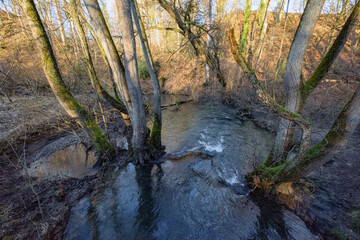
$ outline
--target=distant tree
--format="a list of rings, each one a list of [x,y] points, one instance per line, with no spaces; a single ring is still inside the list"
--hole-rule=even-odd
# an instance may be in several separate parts
[[[226,85],[226,81],[224,76],[220,68],[220,63],[219,58],[216,51],[208,51],[206,41],[205,43],[201,41],[201,34],[204,30],[204,28],[201,24],[197,23],[192,14],[196,6],[194,6],[194,1],[190,1],[186,2],[185,6],[177,7],[174,1],[169,2],[166,0],[158,0],[161,6],[168,12],[171,17],[177,24],[181,31],[179,32],[190,42],[195,52],[196,56],[200,58],[204,63],[208,64],[210,68],[216,75],[218,80],[224,88]],[[204,32],[208,35],[209,28]]]

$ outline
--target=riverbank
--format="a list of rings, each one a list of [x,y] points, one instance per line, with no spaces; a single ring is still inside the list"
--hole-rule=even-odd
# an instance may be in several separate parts
[[[83,196],[91,196],[95,189],[100,188],[103,171],[96,174],[82,179],[68,178],[45,180],[25,177],[22,169],[24,162],[17,159],[23,154],[24,138],[22,134],[14,143],[15,152],[9,146],[0,158],[2,178],[0,192],[3,197],[0,204],[3,217],[1,221],[2,228],[1,237],[12,236],[22,238],[29,235],[35,238],[56,239],[61,239],[70,213],[70,208],[76,205]],[[315,232],[320,233],[326,239],[357,239],[357,228],[356,209],[360,201],[359,182],[356,172],[359,166],[358,157],[360,153],[356,147],[360,142],[359,127],[352,139],[344,146],[337,148],[333,155],[325,157],[320,163],[317,169],[299,182],[293,184],[291,194],[277,195],[278,199],[306,222],[307,226]],[[51,119],[45,119],[41,121],[33,121],[40,125],[33,125],[34,133],[28,131],[25,144],[26,154],[29,160],[26,164],[30,165],[32,156],[50,143],[67,136],[74,131],[79,137],[78,141],[86,143],[86,139],[74,123],[66,125],[72,128],[45,128],[43,122],[51,123],[57,118]],[[276,118],[270,113],[258,106],[236,115],[241,119],[253,121],[259,127],[273,133],[275,132],[277,124]],[[330,120],[327,114],[327,121],[321,120],[319,112],[314,121],[317,125],[316,132],[326,131]],[[127,160],[127,153],[123,151],[116,163],[122,166]],[[41,216],[38,198],[43,212],[45,217]],[[42,99],[44,109],[49,102]],[[178,112],[179,116],[183,114],[181,108]],[[314,143],[320,137],[315,135]],[[64,148],[65,144],[54,151]],[[22,98],[19,102],[26,102]],[[19,122],[26,122],[18,118]],[[168,147],[171,152],[171,143]],[[19,114],[15,116],[23,116]]]

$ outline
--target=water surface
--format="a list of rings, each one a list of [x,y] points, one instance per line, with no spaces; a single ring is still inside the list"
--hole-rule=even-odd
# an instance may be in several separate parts
[[[251,122],[238,119],[233,109],[214,103],[208,103],[201,106],[190,104],[181,105],[179,111],[167,110],[163,112],[163,142],[166,146],[166,151],[172,156],[179,156],[158,165],[143,167],[137,167],[131,164],[115,171],[106,185],[107,187],[96,193],[92,198],[85,196],[71,211],[70,218],[64,234],[64,239],[316,239],[297,216],[275,204],[261,199],[251,199],[244,177],[252,169],[255,162],[264,159],[270,150],[273,137],[267,132],[254,126]]]

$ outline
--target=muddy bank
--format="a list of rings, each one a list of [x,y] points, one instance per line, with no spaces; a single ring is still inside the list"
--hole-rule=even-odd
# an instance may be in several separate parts
[[[38,139],[34,139],[26,148],[28,155],[29,162],[25,163],[20,156],[20,162],[17,153],[11,154],[4,153],[0,158],[0,173],[1,177],[0,186],[0,213],[1,217],[0,222],[1,228],[0,239],[34,239],[62,239],[63,231],[66,225],[70,210],[81,198],[92,193],[100,183],[107,168],[101,171],[81,172],[77,171],[69,177],[67,169],[63,169],[52,166],[53,172],[49,171],[44,168],[45,173],[39,175],[38,172],[31,172],[32,168],[32,164],[40,162],[45,166],[45,158],[51,159],[53,156],[57,160],[64,158],[68,159],[65,153],[69,147],[78,148],[78,153],[74,155],[77,158],[82,157],[81,151],[86,150],[81,147],[79,138],[66,132],[59,132],[46,136],[42,136]],[[127,152],[121,152],[108,167],[121,166],[125,164],[128,159]],[[74,163],[70,164],[67,162],[63,165],[74,166]],[[54,169],[60,171],[55,173]]]

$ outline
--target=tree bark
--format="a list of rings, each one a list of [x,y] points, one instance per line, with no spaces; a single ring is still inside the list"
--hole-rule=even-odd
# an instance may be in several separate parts
[[[161,151],[162,146],[161,139],[162,122],[161,105],[161,100],[160,87],[158,79],[150,59],[151,54],[147,52],[151,50],[147,48],[148,44],[144,43],[147,41],[146,35],[144,38],[140,22],[141,21],[134,3],[137,0],[130,0],[132,5],[133,18],[136,26],[142,47],[145,59],[149,72],[152,81],[154,92],[154,107],[153,126],[150,138],[150,144],[152,148],[156,151]]]
[[[93,25],[95,32],[103,49],[105,53],[110,66],[120,94],[121,99],[124,103],[126,107],[131,119],[132,110],[132,104],[127,83],[126,81],[124,65],[122,63],[114,42],[111,36],[110,32],[97,0],[84,0],[85,5],[89,13],[90,17],[91,24]]]
[[[358,24],[360,20],[360,0],[355,5],[352,12],[348,18],[334,42],[331,46],[329,50],[319,64],[312,75],[304,84],[301,98],[301,104],[300,111],[304,105],[309,95],[314,90],[324,77],[340,53],[348,38],[350,34],[355,28]]]
[[[130,116],[133,128],[132,147],[135,160],[140,162],[143,166],[144,162],[143,156],[144,152],[147,134],[144,104],[138,73],[135,40],[132,17],[130,0],[117,0],[116,2],[119,18],[119,27],[121,32],[124,51],[124,60],[125,74],[132,103],[131,113]]]
[[[244,57],[239,52],[238,46],[236,42],[233,28],[229,32],[229,36],[231,48],[232,53],[237,63],[241,67],[245,74],[249,79],[259,98],[270,110],[278,116],[282,118],[292,122],[298,126],[302,130],[303,134],[297,159],[302,159],[310,143],[311,126],[306,119],[299,114],[293,112],[286,109],[280,105],[270,96],[267,93],[262,86],[256,75],[254,71],[246,61]]]
[[[105,100],[115,108],[121,112],[127,114],[127,110],[124,104],[111,96],[101,85],[96,72],[92,59],[89,47],[85,33],[85,32],[78,16],[79,14],[77,8],[78,8],[77,4],[78,4],[76,0],[70,0],[70,12],[79,36],[83,51],[88,64],[88,67],[89,75],[91,79],[95,89],[98,95]]]
[[[244,55],[246,48],[250,23],[251,12],[251,8],[252,0],[246,0],[245,2],[246,4],[244,14],[245,18],[244,22],[243,29],[241,37],[240,51],[242,55]]]
[[[59,102],[69,115],[77,121],[86,131],[93,143],[100,157],[102,157],[112,152],[113,150],[112,146],[103,134],[101,130],[92,117],[75,99],[68,90],[63,80],[58,67],[51,44],[47,36],[39,15],[34,4],[33,0],[22,0],[22,5],[30,23],[31,29],[41,51],[42,59],[42,65],[46,76],[51,88]]]
[[[285,108],[292,112],[297,112],[300,105],[301,97],[301,76],[304,57],[306,50],[316,24],[318,18],[321,12],[325,0],[309,0],[305,9],[293,40],[287,60],[286,69],[284,77],[284,81],[286,93],[286,101]],[[274,146],[274,161],[281,161],[284,157],[285,150],[289,147],[294,131],[294,125],[285,119],[281,119]]]

